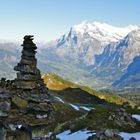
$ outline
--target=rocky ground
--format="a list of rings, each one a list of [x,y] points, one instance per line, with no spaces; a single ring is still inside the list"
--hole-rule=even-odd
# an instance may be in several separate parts
[[[39,91],[34,90],[34,91],[8,90],[4,90],[0,89],[0,119],[1,127],[0,136],[2,140],[6,140],[3,138],[7,137],[7,140],[31,139],[35,140],[40,139],[56,139],[56,136],[65,131],[69,129],[72,133],[77,131],[86,129],[91,132],[95,131],[96,135],[89,136],[89,140],[95,139],[100,140],[99,137],[105,137],[105,139],[109,139],[108,135],[113,135],[110,139],[118,140],[122,139],[117,132],[140,132],[140,122],[133,118],[131,114],[140,114],[139,110],[132,109],[126,106],[119,106],[114,104],[108,103],[103,100],[97,98],[79,89],[69,89],[61,91],[49,91],[49,94],[43,94]],[[106,135],[107,132],[114,133]],[[51,99],[51,104],[50,102],[48,99]]]
[[[136,114],[134,113],[140,114],[140,110],[131,109],[126,103],[122,106],[120,106],[102,101],[103,100],[96,100],[96,98],[92,97],[88,94],[83,95],[80,89],[71,89],[62,91],[50,91],[51,95],[59,97],[60,98],[55,99],[54,106],[56,107],[56,111],[55,113],[60,115],[60,117],[55,120],[60,121],[58,126],[55,132],[56,135],[67,130],[71,130],[71,133],[77,132],[80,130],[88,130],[88,131],[96,133],[97,134],[90,137],[90,138],[97,140],[103,139],[118,140],[123,140],[123,136],[122,138],[119,134],[119,132],[129,132],[133,133],[140,132],[140,122],[134,118],[133,119],[132,114]],[[92,108],[93,109],[86,111],[88,110],[79,109],[81,110],[75,110],[78,108],[73,108],[68,104],[71,103],[76,106],[80,106],[83,105],[87,107],[87,106]],[[80,94],[81,92],[81,96],[79,94],[79,100],[75,97],[78,90]],[[110,133],[112,134],[108,134],[106,137],[106,133]],[[80,100],[80,96],[83,100]],[[99,137],[103,137],[104,138],[99,138]],[[72,98],[73,96],[73,100],[72,102]],[[65,120],[65,124],[64,122],[63,120]]]

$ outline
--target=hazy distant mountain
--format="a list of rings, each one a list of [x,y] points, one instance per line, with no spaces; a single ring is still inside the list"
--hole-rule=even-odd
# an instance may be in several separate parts
[[[20,55],[19,56],[20,49],[16,43],[7,42],[3,42],[1,43],[0,44],[0,77],[4,77],[13,78],[15,76],[15,72],[13,71],[13,67],[19,59]]]

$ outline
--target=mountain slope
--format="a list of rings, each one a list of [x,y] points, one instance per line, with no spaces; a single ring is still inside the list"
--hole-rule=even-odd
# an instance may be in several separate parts
[[[62,91],[61,90],[71,91],[71,89],[77,89],[77,90],[82,92],[82,91],[86,92],[86,93],[91,95],[95,98],[98,98],[102,100],[105,100],[106,102],[113,103],[120,105],[124,103],[125,102],[129,102],[130,106],[134,107],[136,104],[130,100],[128,100],[116,94],[113,94],[105,92],[100,92],[85,86],[76,84],[63,79],[60,77],[54,74],[45,74],[41,77],[44,79],[44,82],[49,89],[55,91],[60,91],[61,94]],[[78,93],[77,96],[79,93],[78,91]],[[73,95],[72,98],[74,97]]]
[[[111,80],[113,80],[113,81],[120,78],[127,70],[128,67],[135,57],[140,55],[140,29],[133,31],[126,36],[126,37],[116,44],[111,44],[107,46],[104,50],[104,51],[101,55],[97,55],[96,58],[96,63],[94,67],[94,71],[96,71],[99,76],[101,76],[100,73],[104,72],[104,74],[102,77],[110,76]]]
[[[137,92],[138,92],[140,88],[139,84],[140,86],[140,56],[134,58],[132,63],[131,63],[127,69],[126,73],[118,80],[113,83],[113,86],[122,88],[122,87],[124,88],[125,86],[126,91],[129,89],[134,92],[134,91]]]

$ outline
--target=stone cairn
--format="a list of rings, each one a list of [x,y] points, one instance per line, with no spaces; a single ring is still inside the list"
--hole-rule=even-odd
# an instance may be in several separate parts
[[[37,67],[37,60],[35,57],[37,47],[36,46],[33,42],[33,36],[27,35],[24,37],[22,54],[20,62],[14,68],[14,70],[18,71],[17,76],[17,78],[13,80],[6,80],[5,78],[1,78],[0,85],[0,140],[27,140],[36,139],[42,136],[43,135],[39,133],[39,131],[42,127],[46,129],[45,132],[45,137],[49,136],[47,134],[47,130],[49,135],[50,133],[51,125],[53,121],[53,111],[54,109],[51,103],[51,98],[45,85],[41,77],[40,71]]]
[[[24,39],[23,45],[22,43],[23,49],[21,59],[21,61],[17,64],[18,65],[14,67],[14,70],[18,71],[17,76],[17,78],[15,82],[14,83],[15,87],[21,89],[30,89],[39,88],[39,86],[43,83],[41,77],[40,71],[37,67],[37,59],[35,57],[36,52],[35,50],[37,49],[36,45],[32,42],[33,38],[33,36],[25,36]]]

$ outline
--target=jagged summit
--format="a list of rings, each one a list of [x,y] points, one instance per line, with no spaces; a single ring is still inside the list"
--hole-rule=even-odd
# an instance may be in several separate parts
[[[138,26],[134,25],[130,25],[125,27],[117,27],[104,23],[96,22],[92,22],[92,23],[85,21],[87,22],[83,22],[80,24],[73,26],[73,31],[82,35],[86,33],[87,33],[92,37],[100,41],[103,41],[105,43],[116,42],[123,38],[124,37],[130,32],[134,30],[138,29]]]
[[[138,29],[139,27],[135,25],[130,25],[126,27],[118,27],[112,26],[108,24],[96,22],[91,23],[87,22],[81,22],[83,23],[74,26],[70,29],[69,33],[62,36],[57,42],[56,47],[56,53],[63,57],[68,58],[77,62],[81,62],[87,65],[91,65],[95,64],[95,56],[98,55],[102,54],[107,45],[117,43],[124,39],[127,35],[133,31]]]
[[[124,38],[126,36],[131,32],[135,30],[139,29],[139,26],[135,25],[129,25],[124,27],[120,27],[114,26],[104,23],[96,22],[97,21],[93,22],[84,21],[80,24],[74,25],[75,26],[71,27],[69,32],[65,34],[59,39],[58,38],[57,46],[59,47],[65,43],[65,42],[70,41],[70,40],[76,44],[77,42],[77,40],[82,39],[80,38],[85,39],[87,37],[91,40],[95,39],[96,40],[100,42],[104,45],[110,44],[112,42],[117,42]]]

